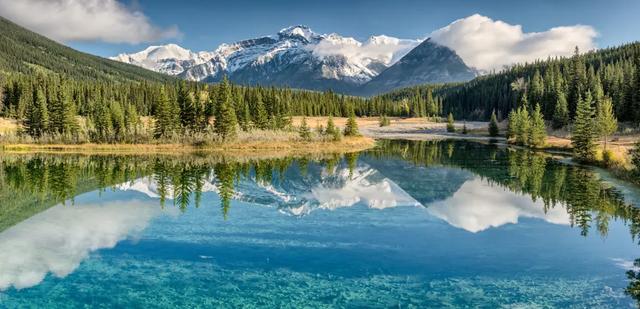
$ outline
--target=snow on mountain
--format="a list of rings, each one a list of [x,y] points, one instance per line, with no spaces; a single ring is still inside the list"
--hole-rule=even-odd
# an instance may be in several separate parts
[[[214,55],[208,52],[195,53],[189,50],[183,48],[175,44],[169,44],[161,46],[151,46],[140,52],[132,54],[121,54],[115,57],[111,57],[110,59],[136,65],[151,70],[171,75],[177,75],[181,73],[187,68],[209,61]]]
[[[303,216],[320,209],[331,210],[358,205],[364,205],[373,209],[382,209],[403,206],[418,206],[422,205],[392,181],[368,165],[362,164],[352,170],[345,167],[340,167],[331,172],[318,165],[309,165],[308,170],[308,177],[302,177],[298,171],[289,171],[282,181],[276,181],[272,183],[265,183],[250,177],[244,177],[235,183],[232,199],[277,208],[280,213],[295,216]],[[154,177],[147,177],[116,186],[117,190],[138,192],[152,198],[160,198],[157,182]],[[203,183],[202,192],[210,192],[219,193],[220,189],[216,177],[212,176]],[[166,189],[168,200],[174,196],[173,186],[169,185]]]
[[[240,41],[232,44],[223,44],[213,51],[195,53],[174,44],[150,47],[143,51],[133,54],[122,54],[112,59],[144,67],[148,69],[172,75],[177,75],[188,80],[213,82],[220,80],[225,75],[237,82],[247,84],[284,84],[294,87],[320,89],[336,86],[336,82],[345,82],[344,88],[350,85],[362,85],[393,64],[421,42],[417,40],[404,40],[386,36],[373,36],[363,43],[353,38],[341,36],[337,34],[317,34],[308,27],[299,25],[282,29],[276,35]]]

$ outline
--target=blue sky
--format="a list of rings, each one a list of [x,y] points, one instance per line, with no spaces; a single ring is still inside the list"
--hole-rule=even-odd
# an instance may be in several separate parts
[[[70,46],[91,53],[103,56],[109,56],[124,52],[138,51],[149,45],[173,42],[195,51],[215,49],[219,44],[264,35],[274,34],[283,27],[298,24],[308,25],[315,31],[321,33],[335,32],[347,36],[363,39],[375,34],[383,34],[403,38],[421,38],[427,36],[430,32],[447,25],[455,20],[477,13],[513,25],[522,25],[524,32],[546,31],[551,27],[580,24],[593,26],[599,34],[595,43],[600,47],[615,45],[640,39],[640,0],[612,0],[608,1],[570,0],[507,1],[503,0],[434,0],[430,1],[408,0],[383,1],[379,0],[327,0],[323,1],[279,0],[260,1],[256,0],[210,1],[186,0],[179,1],[159,0],[122,0],[122,4],[132,11],[138,11],[145,15],[149,23],[161,29],[176,27],[181,35],[169,35],[139,43],[108,43],[84,37],[79,40],[63,40]],[[17,6],[13,0],[0,0],[0,8],[9,11],[1,6]],[[26,4],[35,0],[18,1]]]

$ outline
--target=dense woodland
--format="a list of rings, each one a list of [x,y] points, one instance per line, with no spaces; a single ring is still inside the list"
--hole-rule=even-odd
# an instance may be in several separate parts
[[[290,117],[294,115],[347,117],[353,114],[359,116],[371,116],[384,115],[421,117],[439,114],[442,103],[438,98],[434,98],[430,89],[423,90],[416,88],[413,98],[399,103],[387,97],[379,97],[368,99],[337,94],[330,91],[322,92],[295,90],[283,88],[243,87],[232,85],[226,82],[214,85],[177,81],[165,83],[149,82],[127,82],[80,80],[67,78],[58,74],[28,74],[15,73],[0,75],[0,116],[19,120],[23,125],[25,133],[36,138],[44,136],[65,136],[69,140],[88,140],[106,142],[129,142],[138,140],[147,132],[140,132],[140,116],[152,116],[155,120],[156,127],[153,133],[156,138],[179,134],[202,132],[212,129],[221,130],[214,119],[225,119],[224,123],[237,124],[241,130],[262,129],[286,129],[290,123]]]
[[[505,119],[509,112],[526,102],[530,111],[534,109],[536,104],[540,104],[545,120],[555,121],[557,126],[566,125],[575,115],[579,98],[585,98],[588,92],[592,94],[594,106],[598,101],[611,98],[616,116],[621,121],[639,123],[640,116],[640,43],[633,43],[618,47],[605,49],[579,54],[577,49],[575,57],[550,59],[529,64],[515,65],[502,72],[480,77],[468,83],[439,87],[436,93],[444,98],[444,112],[451,112],[458,118],[487,120],[495,109],[499,119]]]

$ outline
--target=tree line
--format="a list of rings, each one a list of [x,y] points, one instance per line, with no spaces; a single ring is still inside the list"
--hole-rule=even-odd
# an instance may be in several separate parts
[[[223,139],[233,137],[236,130],[281,130],[291,127],[291,116],[334,116],[338,117],[363,116],[415,116],[420,117],[439,114],[442,102],[430,90],[415,89],[413,99],[398,102],[392,97],[365,98],[342,95],[330,91],[319,92],[270,87],[244,87],[231,84],[226,80],[214,85],[182,81],[168,83],[142,82],[91,81],[71,79],[59,74],[0,74],[0,117],[16,119],[23,126],[23,133],[36,139],[44,137],[59,137],[72,141],[117,142],[141,142],[178,135],[189,135],[211,131],[216,133]],[[145,132],[141,117],[153,118],[153,132]]]
[[[444,98],[444,112],[451,112],[458,117],[466,117],[470,119],[488,119],[494,109],[498,114],[498,118],[504,119],[510,111],[519,107],[523,101],[523,96],[527,97],[530,111],[539,103],[545,119],[553,120],[555,128],[565,126],[575,116],[579,97],[584,98],[589,91],[597,102],[605,98],[611,99],[616,116],[622,121],[640,122],[640,48],[640,43],[632,43],[617,47],[598,50],[580,54],[577,48],[573,57],[567,58],[552,58],[527,64],[517,64],[503,71],[478,78],[468,83],[447,86],[438,88],[438,94]]]

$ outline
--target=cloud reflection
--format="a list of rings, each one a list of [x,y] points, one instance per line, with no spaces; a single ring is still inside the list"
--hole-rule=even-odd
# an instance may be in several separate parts
[[[102,249],[115,247],[118,242],[143,231],[152,219],[160,214],[161,210],[155,205],[134,201],[126,202],[115,201],[94,205],[65,206],[57,205],[14,226],[0,234],[0,291],[13,287],[19,289],[31,287],[38,284],[50,273],[57,277],[63,278],[72,273],[91,252]]]
[[[459,190],[449,199],[432,204],[428,208],[429,214],[444,220],[453,226],[475,233],[494,227],[498,227],[509,223],[516,224],[521,217],[542,219],[549,223],[566,225],[570,225],[570,217],[565,207],[559,205],[550,209],[545,213],[542,201],[533,202],[529,195],[519,195],[501,187],[493,186],[477,178],[463,184]]]

